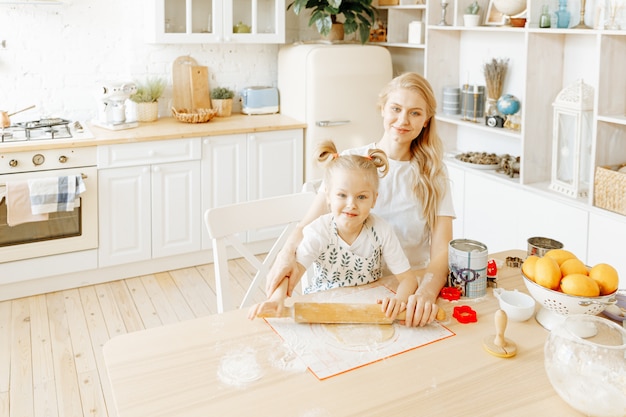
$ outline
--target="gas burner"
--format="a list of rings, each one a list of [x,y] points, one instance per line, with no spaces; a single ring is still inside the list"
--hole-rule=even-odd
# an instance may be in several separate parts
[[[7,143],[29,141],[64,139],[80,139],[93,138],[93,134],[78,121],[72,122],[66,119],[58,118],[47,118],[34,121],[16,123],[6,128],[0,129],[0,143]]]

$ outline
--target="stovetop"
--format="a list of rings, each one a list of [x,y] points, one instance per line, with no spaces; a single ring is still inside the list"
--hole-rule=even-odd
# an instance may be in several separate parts
[[[69,120],[60,118],[50,118],[33,121],[16,123],[6,128],[0,129],[0,146],[4,143],[9,143],[29,141],[51,140],[60,139],[87,139],[94,138],[94,136],[86,125],[78,121],[73,122]]]

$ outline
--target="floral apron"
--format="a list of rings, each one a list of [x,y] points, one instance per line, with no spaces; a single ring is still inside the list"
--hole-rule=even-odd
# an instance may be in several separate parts
[[[354,286],[367,284],[378,280],[382,275],[382,250],[378,235],[367,220],[363,226],[364,232],[368,234],[369,241],[373,249],[372,255],[368,257],[358,256],[339,243],[340,238],[337,231],[336,223],[333,218],[331,222],[332,231],[330,242],[314,263],[314,280],[303,292],[309,293],[347,286]]]

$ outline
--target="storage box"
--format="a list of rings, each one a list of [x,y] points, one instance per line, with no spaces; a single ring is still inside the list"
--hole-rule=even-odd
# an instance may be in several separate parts
[[[626,216],[626,173],[617,171],[622,167],[626,166],[626,163],[618,166],[596,166],[594,186],[594,206],[612,211]]]

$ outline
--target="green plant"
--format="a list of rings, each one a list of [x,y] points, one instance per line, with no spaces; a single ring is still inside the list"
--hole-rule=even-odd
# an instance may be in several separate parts
[[[478,14],[480,10],[480,6],[478,5],[477,0],[476,0],[468,6],[465,10],[465,14],[470,14],[474,15]]]
[[[211,90],[211,98],[214,99],[232,99],[234,96],[234,91],[231,90],[225,87],[217,87]]]
[[[167,83],[165,79],[158,77],[152,77],[143,82],[136,82],[137,92],[130,97],[131,100],[138,103],[143,103],[156,102],[162,95],[166,87]]]
[[[333,23],[340,23],[337,19],[337,15],[343,15],[344,34],[349,34],[358,32],[358,38],[362,44],[366,43],[369,38],[370,30],[376,20],[377,15],[377,11],[372,5],[372,0],[295,0],[287,6],[287,10],[293,7],[294,14],[299,15],[302,10],[307,9],[311,9],[311,16],[308,25],[311,26],[314,24],[321,35],[326,36],[329,34]]]

